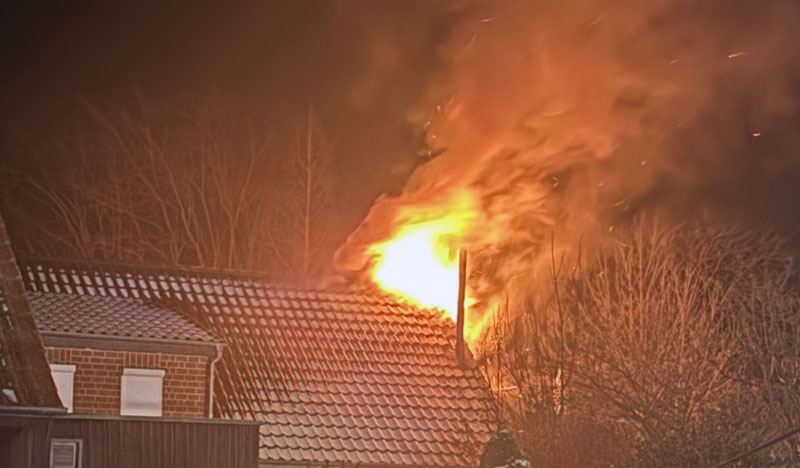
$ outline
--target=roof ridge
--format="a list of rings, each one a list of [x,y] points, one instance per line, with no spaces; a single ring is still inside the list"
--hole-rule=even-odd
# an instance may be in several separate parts
[[[315,287],[304,287],[279,284],[265,272],[261,272],[159,264],[140,264],[93,260],[48,257],[18,256],[17,262],[21,270],[43,268],[60,268],[66,270],[84,271],[125,275],[130,274],[140,274],[156,277],[170,274],[189,281],[197,280],[226,281],[246,281],[257,285],[266,290],[288,293],[337,295],[356,295],[401,308],[406,312],[413,310],[424,312],[436,312],[446,316],[446,311],[436,308],[417,306],[392,295],[374,288],[366,290],[319,286]],[[280,299],[301,300],[310,298],[279,297]]]
[[[247,270],[239,270],[181,265],[135,263],[51,257],[17,256],[17,263],[21,266],[30,267],[35,266],[69,268],[101,272],[124,273],[137,273],[155,275],[171,274],[201,279],[250,281],[270,289],[291,292],[322,293],[331,294],[358,294],[378,299],[386,299],[390,304],[406,305],[395,297],[373,289],[367,290],[350,289],[339,287],[311,286],[300,286],[281,283],[265,271]]]
[[[79,259],[63,257],[44,257],[22,255],[16,257],[20,263],[45,265],[46,264],[55,264],[65,266],[81,266],[99,268],[124,269],[129,269],[137,271],[156,271],[190,273],[196,273],[212,275],[217,275],[221,274],[233,276],[244,276],[252,278],[262,277],[268,279],[269,275],[266,271],[248,270],[235,270],[222,268],[202,267],[187,265],[179,265],[159,263],[138,263],[88,259]]]

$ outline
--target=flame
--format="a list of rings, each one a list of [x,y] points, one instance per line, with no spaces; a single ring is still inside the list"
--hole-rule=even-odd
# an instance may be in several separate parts
[[[471,195],[464,193],[441,205],[409,208],[398,216],[403,220],[389,239],[371,245],[366,252],[374,259],[371,278],[383,290],[406,302],[422,307],[439,309],[455,321],[457,312],[459,273],[458,251],[464,241],[472,233],[476,216]],[[474,302],[467,291],[465,308]]]
[[[459,270],[457,258],[453,258],[449,247],[442,241],[443,233],[451,229],[451,223],[444,221],[406,226],[399,231],[396,237],[384,243],[374,245],[368,250],[378,258],[372,279],[386,291],[423,307],[438,308],[448,313],[452,318],[456,317]]]
[[[453,314],[456,294],[458,247],[470,251],[467,333],[478,336],[498,308],[515,315],[533,296],[548,300],[553,258],[588,262],[611,230],[652,209],[656,213],[680,213],[694,201],[702,202],[711,167],[726,175],[728,153],[718,151],[726,145],[706,145],[708,151],[693,151],[700,164],[684,164],[684,147],[695,147],[695,140],[721,138],[729,128],[737,128],[739,116],[724,114],[733,89],[748,89],[756,76],[769,85],[763,104],[766,119],[792,111],[780,97],[794,95],[771,69],[787,69],[792,53],[775,53],[786,42],[781,34],[749,31],[746,39],[727,30],[735,22],[708,23],[712,9],[695,11],[700,16],[673,14],[673,0],[650,2],[552,2],[533,0],[522,2],[474,2],[437,47],[443,65],[409,113],[413,125],[421,129],[429,159],[413,169],[402,192],[378,198],[363,221],[337,250],[334,262],[337,272],[350,277],[366,273],[384,290],[422,306],[439,307]],[[764,23],[786,32],[798,2],[780,2],[793,7],[764,10]],[[720,51],[754,67],[732,66]],[[709,116],[722,119],[723,126],[706,126]],[[734,87],[717,91],[721,76]],[[752,138],[763,138],[763,129],[755,128]],[[747,43],[747,57],[737,47]],[[688,39],[698,47],[685,48]]]

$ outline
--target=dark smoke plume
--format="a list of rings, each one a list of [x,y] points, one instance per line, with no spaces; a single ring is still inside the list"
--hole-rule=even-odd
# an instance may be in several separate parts
[[[471,293],[480,300],[474,312],[542,276],[549,261],[551,235],[561,247],[581,245],[588,253],[597,239],[642,213],[658,213],[675,220],[710,213],[769,224],[773,218],[797,222],[800,148],[798,144],[798,99],[800,95],[800,49],[795,40],[800,1],[684,0],[550,1],[471,2],[453,7],[460,20],[440,49],[445,71],[432,80],[425,98],[410,114],[413,124],[424,130],[431,160],[417,168],[400,195],[379,198],[362,224],[338,250],[335,261],[338,270],[348,276],[364,269],[371,261],[366,248],[391,236],[412,211],[416,222],[442,213],[435,208],[464,192],[475,195],[480,228],[452,239],[452,249],[466,246],[472,253]]]

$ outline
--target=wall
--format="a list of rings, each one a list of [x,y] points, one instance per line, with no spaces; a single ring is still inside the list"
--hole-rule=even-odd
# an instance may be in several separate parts
[[[188,420],[172,420],[160,418],[136,418],[69,415],[63,416],[11,415],[0,414],[0,463],[3,468],[48,468],[50,443],[52,438],[79,439],[83,440],[82,468],[256,468],[258,461],[258,425],[251,422],[202,419]]]
[[[120,408],[121,376],[125,367],[134,368],[165,369],[163,385],[163,406],[162,411],[164,417],[207,417],[208,358],[200,356],[71,348],[46,347],[47,358],[50,364],[76,364],[73,401],[75,414],[119,414]]]

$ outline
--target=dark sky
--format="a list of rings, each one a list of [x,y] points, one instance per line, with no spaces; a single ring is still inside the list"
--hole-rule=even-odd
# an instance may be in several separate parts
[[[6,1],[0,9],[1,24],[0,113],[5,128],[35,126],[49,119],[56,119],[80,98],[109,103],[136,90],[152,101],[172,103],[220,93],[241,113],[263,121],[288,122],[312,104],[319,109],[345,164],[357,170],[368,165],[373,194],[388,188],[399,188],[414,161],[417,144],[405,114],[416,101],[429,75],[436,67],[436,44],[447,30],[447,16],[433,2],[403,1],[196,1],[110,2],[81,0],[38,3]]]
[[[768,0],[756,11],[748,0],[668,0],[646,8],[639,2],[542,2],[472,2],[480,6],[469,14],[451,7],[469,2],[423,0],[179,1],[108,2],[104,1],[5,2],[0,9],[0,118],[3,130],[32,128],[65,114],[78,98],[114,103],[135,89],[156,102],[176,103],[221,93],[239,113],[280,127],[302,115],[310,103],[318,108],[337,148],[338,166],[356,180],[358,211],[364,213],[374,198],[386,190],[398,193],[419,160],[420,130],[409,124],[409,111],[417,104],[436,110],[438,102],[426,96],[439,85],[452,86],[456,106],[463,102],[461,117],[437,125],[444,135],[469,119],[482,129],[506,115],[536,115],[529,107],[565,94],[566,100],[585,92],[575,107],[575,122],[598,135],[629,132],[630,117],[619,118],[621,105],[594,109],[598,103],[629,103],[628,89],[591,83],[591,76],[630,76],[660,84],[689,103],[686,119],[664,119],[662,138],[652,153],[661,153],[664,164],[652,169],[646,187],[622,187],[633,192],[639,206],[668,205],[677,207],[706,205],[757,221],[785,223],[794,230],[800,220],[800,68],[800,52],[794,41],[796,1]],[[537,32],[549,39],[540,56],[552,55],[558,67],[549,81],[535,82],[546,73],[517,62],[521,50],[531,50],[526,61],[536,64],[541,51],[527,42]],[[637,125],[657,127],[650,117],[663,113],[656,97],[634,111]],[[441,163],[445,174],[482,156],[469,148]],[[567,118],[565,124],[548,130],[570,144],[574,128]],[[574,89],[560,86],[579,73],[588,77]],[[531,92],[519,71],[529,73],[540,94]],[[575,54],[575,62],[558,63],[563,49]],[[600,116],[588,124],[581,120],[587,109]],[[618,157],[639,167],[640,155]],[[620,138],[622,151],[638,146]],[[569,193],[583,194],[586,190],[575,184]],[[476,43],[471,56],[458,55]],[[532,158],[523,165],[544,166]],[[503,135],[487,133],[487,142]],[[606,100],[595,99],[601,91],[608,95]],[[423,182],[440,182],[438,175]],[[644,133],[632,140],[648,140]]]

